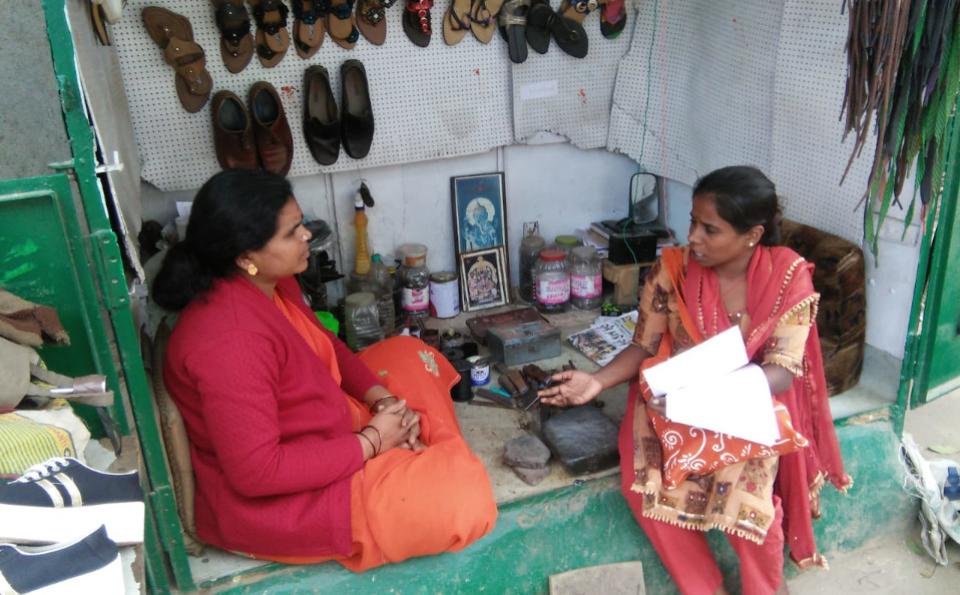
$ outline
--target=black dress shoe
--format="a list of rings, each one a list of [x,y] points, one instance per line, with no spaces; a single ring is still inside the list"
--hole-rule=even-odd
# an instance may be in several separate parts
[[[367,156],[373,139],[374,129],[374,120],[365,69],[360,61],[351,59],[344,62],[341,67],[342,98],[341,137],[345,151],[354,159],[360,159]]]
[[[303,131],[305,140],[315,161],[322,165],[330,165],[336,162],[339,156],[341,131],[339,113],[329,82],[327,69],[319,64],[308,68],[304,76],[304,100]]]

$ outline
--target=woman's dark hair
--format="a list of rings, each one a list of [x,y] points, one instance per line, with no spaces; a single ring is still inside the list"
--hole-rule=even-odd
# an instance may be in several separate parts
[[[292,196],[291,184],[282,176],[263,171],[225,170],[211,177],[198,192],[193,202],[185,238],[170,249],[154,282],[152,294],[157,304],[169,310],[179,310],[185,307],[193,298],[209,289],[216,278],[226,277],[234,271],[236,258],[245,252],[262,248],[275,234],[279,212]]]
[[[717,213],[739,233],[745,233],[757,225],[764,225],[764,233],[760,240],[760,244],[768,246],[778,245],[780,241],[780,223],[781,213],[775,186],[759,169],[748,166],[729,166],[714,171],[699,179],[693,190],[694,197],[700,194],[713,194]]]

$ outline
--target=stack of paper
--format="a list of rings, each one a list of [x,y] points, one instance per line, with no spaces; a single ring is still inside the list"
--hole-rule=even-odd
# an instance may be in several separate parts
[[[780,439],[772,398],[766,376],[760,367],[749,362],[739,328],[733,327],[642,373],[655,396],[666,396],[666,415],[673,421],[731,435],[768,446],[772,445]]]

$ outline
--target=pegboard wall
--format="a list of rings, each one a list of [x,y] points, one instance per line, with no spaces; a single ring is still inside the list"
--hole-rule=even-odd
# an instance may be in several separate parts
[[[786,216],[859,243],[862,236],[862,212],[856,205],[865,188],[869,157],[857,160],[843,186],[838,183],[850,153],[850,145],[841,143],[843,125],[838,121],[845,82],[847,17],[834,0],[751,0],[736,2],[650,0],[640,5],[633,42],[620,67],[614,93],[607,149],[624,152],[653,172],[692,185],[698,177],[718,167],[739,163],[752,164],[767,172],[784,198]]]
[[[210,104],[195,114],[184,111],[176,95],[173,69],[164,62],[160,48],[148,37],[139,14],[144,6],[158,5],[189,18],[196,42],[204,48],[207,68],[214,82],[213,93],[226,88],[245,100],[250,85],[264,79],[279,90],[294,139],[294,156],[289,176],[299,176],[349,170],[478,153],[513,142],[509,60],[506,45],[497,33],[489,45],[482,45],[470,34],[458,46],[447,46],[442,39],[442,19],[448,2],[438,2],[432,11],[433,37],[428,48],[415,47],[402,30],[402,1],[386,11],[387,39],[383,46],[374,46],[361,37],[353,50],[342,49],[328,35],[319,51],[307,61],[299,57],[292,45],[281,62],[273,68],[263,68],[255,56],[242,72],[233,75],[223,66],[219,49],[220,36],[211,2],[194,0],[131,0],[126,6],[123,19],[112,28],[141,157],[143,179],[165,191],[195,189],[220,168],[214,152]],[[302,135],[302,78],[306,67],[322,63],[330,73],[332,89],[339,105],[340,90],[339,65],[348,59],[359,59],[366,68],[375,120],[375,137],[368,157],[355,161],[343,152],[334,166],[322,167],[313,161]],[[292,32],[293,13],[288,18],[288,31]]]
[[[582,23],[589,39],[589,52],[582,60],[563,53],[552,40],[548,54],[541,55],[530,49],[527,61],[512,68],[515,137],[518,142],[525,141],[538,132],[545,131],[566,137],[575,146],[585,149],[601,148],[606,145],[614,84],[620,60],[629,49],[637,14],[634,1],[627,0],[628,22],[622,34],[611,41],[601,35],[599,15],[589,14]]]

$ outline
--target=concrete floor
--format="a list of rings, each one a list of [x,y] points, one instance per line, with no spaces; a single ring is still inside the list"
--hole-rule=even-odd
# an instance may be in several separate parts
[[[839,593],[846,595],[879,594],[943,595],[960,593],[960,545],[950,541],[947,550],[949,566],[938,566],[924,551],[920,541],[920,527],[918,522],[912,525],[906,534],[888,536],[874,540],[855,550],[841,553],[827,554],[830,564],[830,571],[807,571],[788,580],[789,590],[796,595]],[[960,390],[908,412],[904,431],[911,434],[927,460],[945,458],[960,462]],[[929,450],[930,445],[952,453],[941,455]]]

